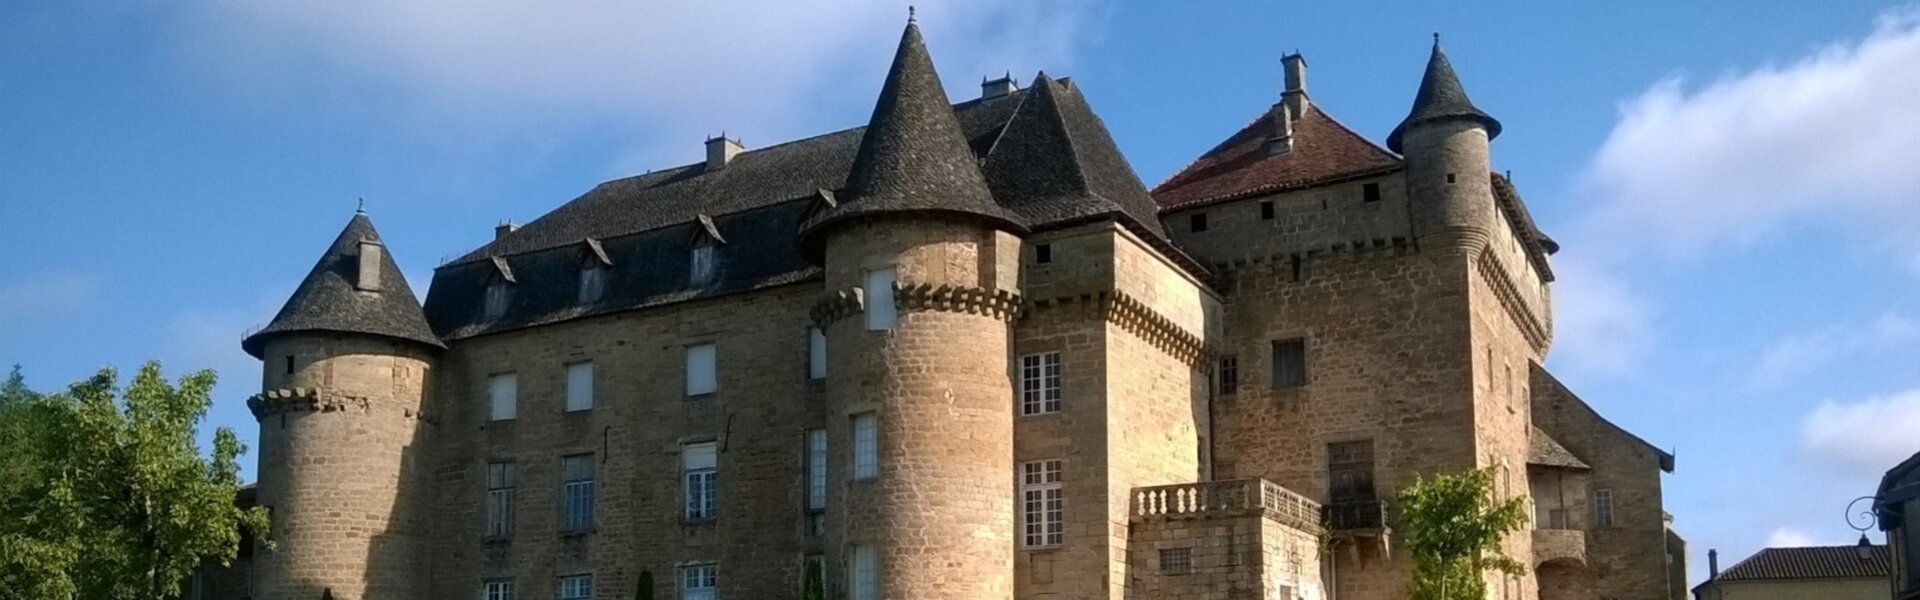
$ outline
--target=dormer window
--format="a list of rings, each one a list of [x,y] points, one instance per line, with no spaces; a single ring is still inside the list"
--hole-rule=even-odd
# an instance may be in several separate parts
[[[693,237],[689,254],[689,284],[696,286],[712,283],[716,278],[718,269],[717,246],[725,243],[712,219],[705,215],[697,215],[694,224]]]
[[[496,279],[487,286],[484,299],[484,309],[486,318],[497,318],[504,315],[511,296],[511,286],[504,281]]]
[[[577,298],[578,302],[584,304],[598,301],[603,293],[606,268],[597,262],[590,261],[582,265],[579,275]]]

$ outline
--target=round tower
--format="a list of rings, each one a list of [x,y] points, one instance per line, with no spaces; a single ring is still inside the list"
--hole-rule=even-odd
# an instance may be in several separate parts
[[[248,402],[259,423],[258,503],[271,511],[273,551],[256,552],[253,598],[264,600],[311,600],[330,590],[338,600],[421,597],[424,521],[420,506],[425,493],[421,438],[428,428],[422,418],[435,354],[445,347],[429,330],[417,300],[363,212],[356,215],[269,325],[243,340],[243,349],[264,361],[262,392]]]
[[[828,338],[828,433],[832,464],[826,538],[841,570],[830,580],[850,598],[910,598],[930,600],[1010,599],[1013,593],[1014,517],[1010,321],[1018,305],[1019,219],[994,201],[949,105],[916,26],[909,23],[838,204],[828,202],[803,225],[802,243],[809,256],[824,265],[827,296],[814,315]]]
[[[1445,253],[1472,256],[1488,244],[1496,216],[1492,189],[1489,141],[1501,133],[1501,123],[1471,104],[1436,37],[1432,53],[1410,114],[1387,138],[1388,148],[1405,156],[1407,186],[1415,236],[1422,247]]]

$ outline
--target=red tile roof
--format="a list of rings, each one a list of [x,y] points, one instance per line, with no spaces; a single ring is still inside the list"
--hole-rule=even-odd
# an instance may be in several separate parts
[[[1269,158],[1264,148],[1266,141],[1280,131],[1284,106],[1278,104],[1261,114],[1249,124],[1154,189],[1153,194],[1163,211],[1200,205],[1391,171],[1400,167],[1400,158],[1351,130],[1310,103],[1303,117],[1293,124],[1293,151]]]

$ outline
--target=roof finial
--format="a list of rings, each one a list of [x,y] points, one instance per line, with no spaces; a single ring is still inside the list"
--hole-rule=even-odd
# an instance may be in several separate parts
[[[916,23],[916,11],[915,6],[909,4],[909,19],[908,23],[912,24]]]
[[[361,215],[366,215],[365,202],[364,198],[360,197],[358,200],[358,205],[356,210],[356,214]]]
[[[1440,45],[1440,34],[1441,33],[1437,32],[1432,33],[1434,46],[1437,47]]]

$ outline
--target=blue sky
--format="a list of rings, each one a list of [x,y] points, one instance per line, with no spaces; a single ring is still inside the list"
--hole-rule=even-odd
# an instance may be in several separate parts
[[[969,98],[980,76],[1012,70],[1024,83],[1038,69],[1077,79],[1149,186],[1229,134],[1278,97],[1278,55],[1297,48],[1309,57],[1311,98],[1356,129],[1378,140],[1406,113],[1433,32],[1439,31],[1473,99],[1507,126],[1494,148],[1496,169],[1511,170],[1542,226],[1566,246],[1556,259],[1558,338],[1548,365],[1609,416],[1680,457],[1666,496],[1699,570],[1708,546],[1736,559],[1765,544],[1850,542],[1841,510],[1896,460],[1920,448],[1920,179],[1920,5],[1885,2],[1306,3],[921,1],[920,18],[952,94]],[[36,387],[62,386],[100,366],[160,358],[172,372],[211,366],[225,377],[210,420],[252,435],[243,400],[257,384],[258,365],[238,350],[241,331],[266,321],[362,198],[417,289],[438,261],[484,242],[499,219],[528,220],[606,179],[696,160],[703,137],[725,131],[753,147],[862,123],[869,111],[905,11],[897,2],[669,3],[197,3],[23,1],[0,3],[0,364],[21,363]]]

